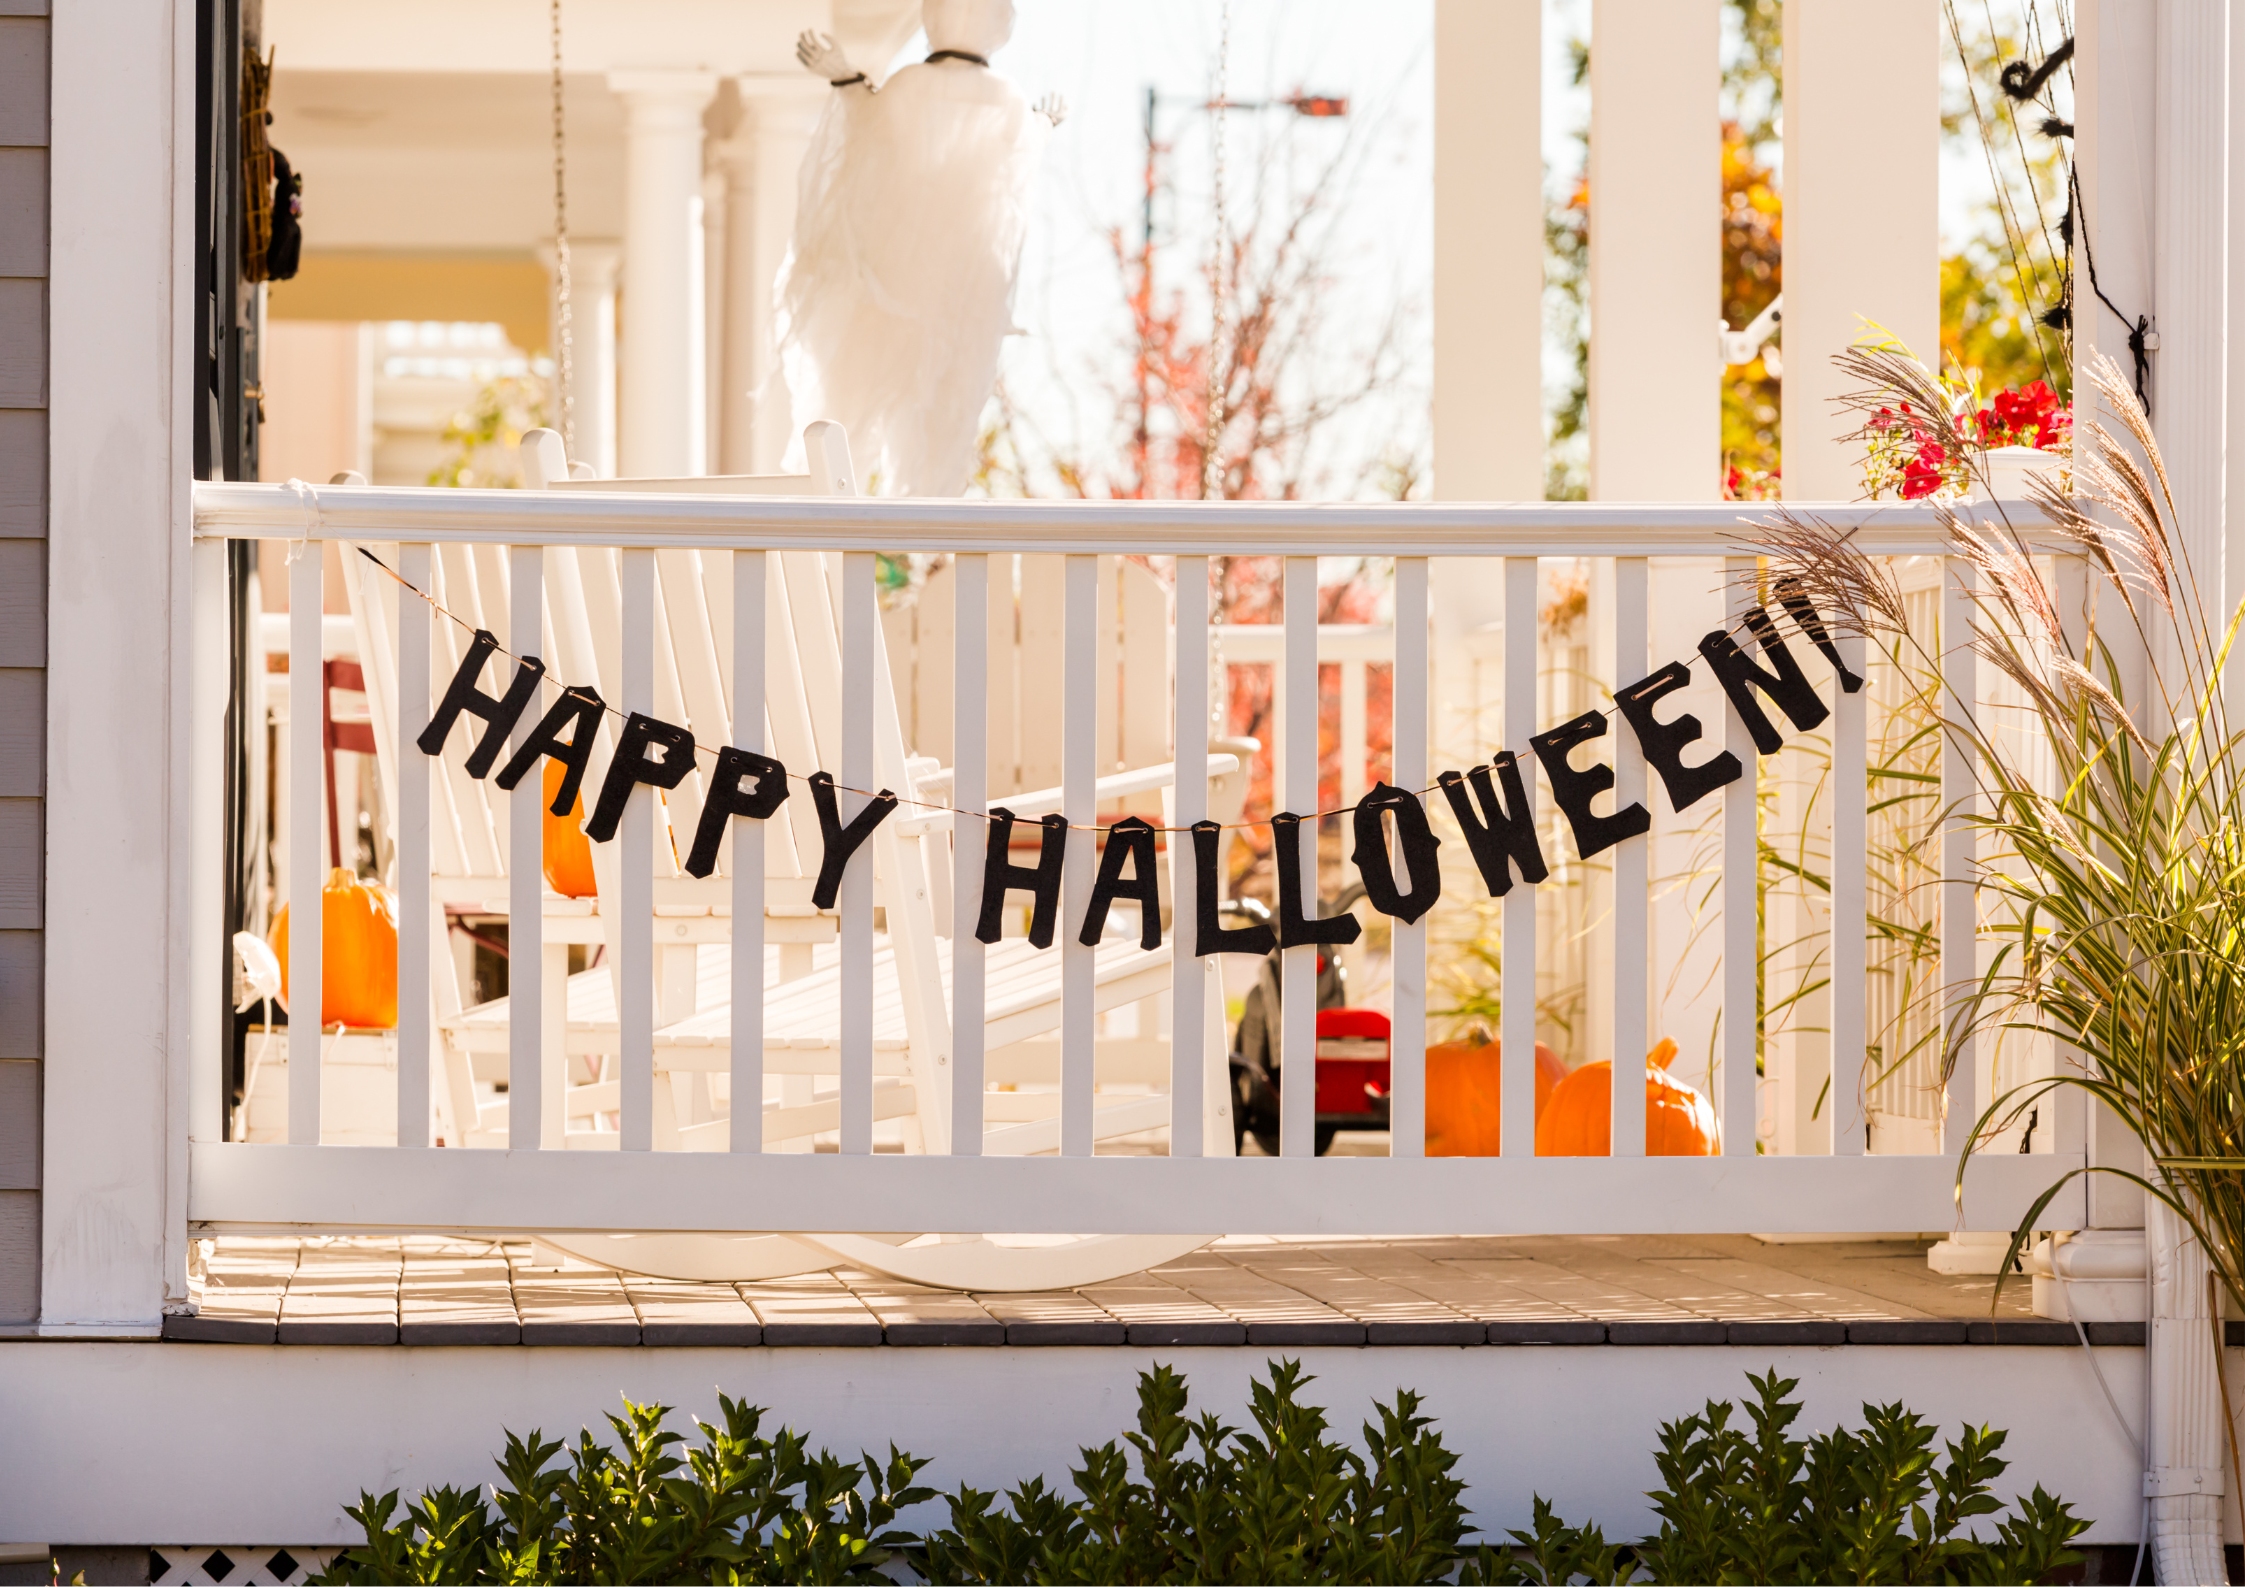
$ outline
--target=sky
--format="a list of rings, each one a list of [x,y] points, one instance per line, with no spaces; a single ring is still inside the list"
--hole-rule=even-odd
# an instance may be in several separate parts
[[[1288,115],[1235,112],[1226,120],[1226,191],[1235,216],[1249,205],[1257,167],[1267,161],[1276,188],[1299,187],[1337,155],[1347,161],[1328,276],[1325,351],[1314,380],[1342,383],[1371,327],[1395,322],[1403,358],[1394,387],[1337,422],[1319,449],[1333,459],[1311,494],[1360,494],[1369,463],[1386,452],[1424,458],[1430,448],[1433,0],[1185,0],[1019,0],[1017,32],[995,62],[1034,99],[1058,92],[1071,112],[1048,146],[1022,266],[1016,321],[1026,334],[1008,341],[1003,377],[1019,411],[1035,415],[1058,446],[1106,456],[1117,420],[1113,389],[1126,371],[1124,289],[1108,237],[1119,227],[1134,241],[1140,224],[1146,90],[1160,94],[1159,129],[1175,197],[1157,219],[1163,287],[1181,290],[1205,319],[1203,271],[1210,247],[1214,156],[1206,110],[1228,10],[1228,97],[1236,102],[1304,91],[1348,96],[1347,120],[1306,122]],[[1561,191],[1582,157],[1576,135],[1589,113],[1589,91],[1570,84],[1570,40],[1588,37],[1591,0],[1545,0],[1543,139],[1548,191]],[[1945,251],[1982,230],[1992,183],[1975,136],[1944,141],[1940,217]],[[2031,0],[1996,0],[1984,6],[1988,27],[2014,34]],[[1964,79],[1944,36],[1945,98],[1960,94]],[[916,59],[925,46],[917,39],[899,59]],[[1566,356],[1554,342],[1546,361]]]
[[[1020,407],[1052,415],[1055,429],[1088,442],[1107,436],[1113,423],[1112,385],[1129,323],[1109,234],[1120,226],[1135,245],[1142,211],[1145,95],[1150,87],[1161,96],[1157,125],[1175,198],[1157,214],[1158,283],[1185,292],[1205,317],[1203,277],[1210,246],[1214,163],[1208,114],[1224,10],[1216,0],[1022,0],[1014,39],[995,61],[1035,99],[1057,91],[1071,112],[1048,146],[1022,266],[1017,323],[1029,333],[1008,345],[1004,376]],[[1340,378],[1366,321],[1400,313],[1406,348],[1403,375],[1391,399],[1353,415],[1330,437],[1334,454],[1357,461],[1395,445],[1424,451],[1428,443],[1432,148],[1432,0],[1231,0],[1226,98],[1235,102],[1308,92],[1347,95],[1347,119],[1309,121],[1287,113],[1229,113],[1224,142],[1228,208],[1237,216],[1252,208],[1257,168],[1269,159],[1272,189],[1302,185],[1335,156],[1345,156],[1354,175],[1343,184],[1336,248],[1328,258],[1332,378]]]

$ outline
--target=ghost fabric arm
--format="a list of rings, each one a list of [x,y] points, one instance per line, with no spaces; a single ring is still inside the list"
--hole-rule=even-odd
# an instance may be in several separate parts
[[[861,84],[870,85],[866,75],[852,66],[846,54],[832,38],[812,30],[805,30],[798,38],[796,48],[797,59],[806,69],[826,78],[837,88]]]

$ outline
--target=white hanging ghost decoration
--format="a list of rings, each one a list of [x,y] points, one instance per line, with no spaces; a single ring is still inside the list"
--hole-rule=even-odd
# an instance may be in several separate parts
[[[1045,137],[1066,111],[1056,98],[1032,108],[1018,86],[988,65],[1014,29],[1014,0],[924,0],[922,14],[930,56],[893,74],[877,91],[830,40],[807,31],[798,42],[799,59],[836,85],[802,165],[795,237],[775,287],[781,367],[792,402],[795,434],[813,419],[835,419],[847,429],[861,476],[887,495],[951,496],[965,491],[980,415],[994,387],[1002,338],[1008,333],[1031,188]]]

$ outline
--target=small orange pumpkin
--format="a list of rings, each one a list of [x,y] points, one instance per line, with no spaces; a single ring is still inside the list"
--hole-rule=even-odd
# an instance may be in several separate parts
[[[543,805],[543,872],[546,880],[560,896],[572,898],[593,897],[597,892],[590,843],[582,828],[584,810],[581,792],[567,816],[553,816],[551,808],[567,770],[561,762],[549,758],[545,763]]]
[[[1426,1156],[1495,1156],[1501,1153],[1501,1043],[1451,1042],[1426,1049]],[[1535,1043],[1535,1111],[1539,1121],[1556,1086],[1567,1073],[1551,1049],[1541,1042]]]
[[[1647,1058],[1651,1067],[1646,1078],[1647,1156],[1711,1156],[1720,1154],[1719,1129],[1711,1102],[1697,1090],[1665,1073],[1677,1052],[1676,1043],[1665,1037]],[[1538,1155],[1598,1156],[1611,1154],[1612,1063],[1602,1060],[1576,1068],[1553,1092],[1549,1106],[1539,1121],[1536,1142]]]
[[[397,975],[398,935],[394,899],[385,887],[361,879],[344,867],[332,868],[322,892],[322,972],[321,1025],[365,1029],[391,1029],[397,1026]],[[269,941],[282,968],[281,1003],[288,1007],[289,909],[284,903],[274,923]]]

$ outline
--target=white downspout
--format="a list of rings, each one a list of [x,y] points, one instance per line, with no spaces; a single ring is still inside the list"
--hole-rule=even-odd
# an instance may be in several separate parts
[[[2223,1554],[2224,1456],[2217,1363],[2208,1282],[2210,1267],[2201,1245],[2181,1218],[2154,1199],[2148,1206],[2152,1307],[2148,1340],[2151,1402],[2147,1408],[2145,1494],[2149,1501],[2158,1581],[2181,1583],[2222,1582],[2228,1580]]]

